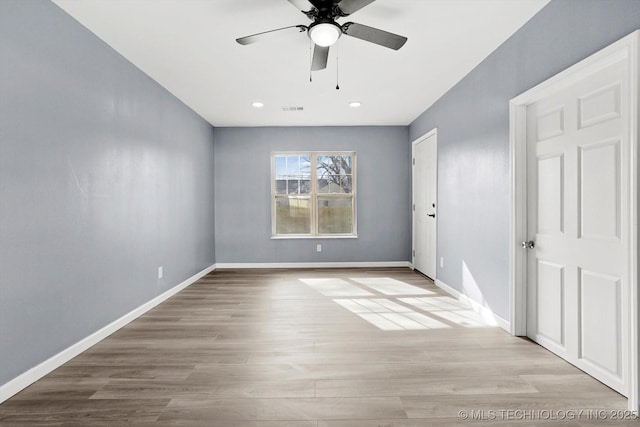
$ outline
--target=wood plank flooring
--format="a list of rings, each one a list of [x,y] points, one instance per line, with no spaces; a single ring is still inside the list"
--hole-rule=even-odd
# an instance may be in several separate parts
[[[0,405],[0,426],[126,426],[309,427],[384,427],[522,425],[616,426],[640,424],[636,421],[614,421],[615,410],[626,410],[626,399],[534,343],[511,336],[499,328],[484,325],[478,316],[434,286],[432,282],[407,268],[382,269],[216,270],[7,401]]]

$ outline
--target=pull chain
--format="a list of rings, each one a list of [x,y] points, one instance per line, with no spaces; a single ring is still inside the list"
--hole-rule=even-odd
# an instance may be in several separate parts
[[[312,73],[313,55],[313,48],[314,42],[310,39],[309,38],[310,44],[310,66],[309,71],[310,69],[309,76],[309,81],[312,82]]]
[[[339,84],[339,48],[338,50],[339,43],[337,43],[335,44],[336,52],[336,90],[338,90],[340,89]]]

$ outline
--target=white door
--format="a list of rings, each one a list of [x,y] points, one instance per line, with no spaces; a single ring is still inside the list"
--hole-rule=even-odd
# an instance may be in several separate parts
[[[429,133],[426,137],[416,142],[413,147],[413,193],[414,209],[413,232],[414,268],[432,279],[436,279],[436,227],[437,221],[436,212],[437,190],[437,136],[435,131]]]
[[[616,61],[527,107],[527,217],[528,237],[536,245],[527,252],[527,336],[624,395],[629,393],[628,369],[629,285],[629,202],[629,161],[630,156],[629,121],[629,80],[625,61]]]

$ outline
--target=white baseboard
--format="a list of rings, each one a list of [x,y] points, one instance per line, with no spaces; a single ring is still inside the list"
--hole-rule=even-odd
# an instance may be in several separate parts
[[[73,345],[55,355],[8,382],[0,386],[0,404],[46,375],[110,335],[190,285],[216,268],[215,264],[197,273],[184,281],[116,320]]]
[[[481,315],[484,321],[491,325],[498,326],[511,334],[510,322],[497,315],[489,308],[484,306],[441,281],[437,279],[433,282],[440,288],[462,302],[468,305],[477,313]]]
[[[406,261],[393,261],[391,262],[305,262],[283,263],[216,263],[215,268],[218,269],[267,269],[290,268],[360,268],[391,267],[410,267],[410,262]]]

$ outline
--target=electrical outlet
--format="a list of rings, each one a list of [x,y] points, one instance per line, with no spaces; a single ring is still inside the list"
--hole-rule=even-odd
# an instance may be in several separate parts
[[[321,244],[317,244],[316,249],[317,252],[321,252],[322,250],[322,246]]]
[[[443,268],[444,268],[444,258],[442,257],[440,257],[440,267]]]
[[[158,279],[162,279],[163,277],[163,266],[159,266],[158,269]]]

